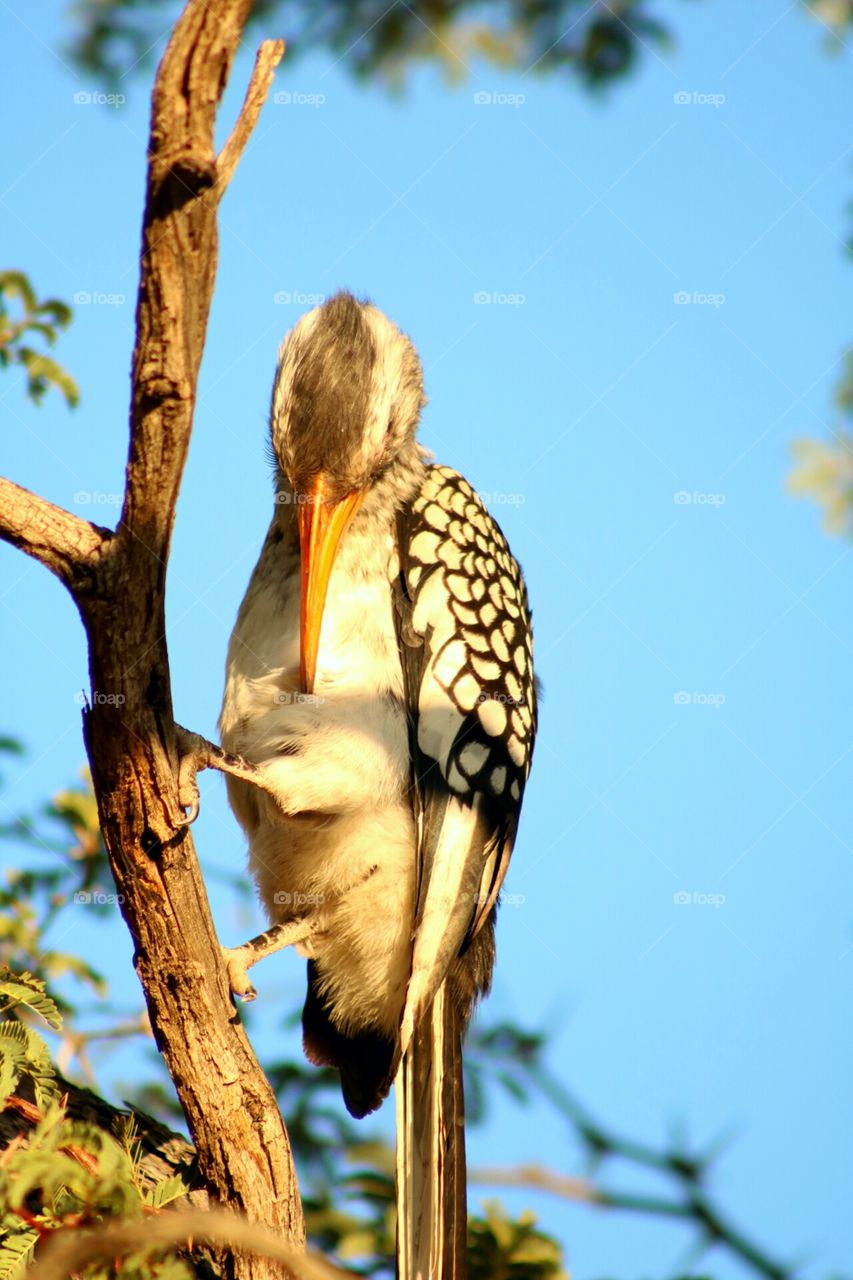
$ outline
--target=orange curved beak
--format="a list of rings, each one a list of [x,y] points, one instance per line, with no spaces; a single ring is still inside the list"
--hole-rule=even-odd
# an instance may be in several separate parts
[[[307,490],[299,494],[298,519],[301,555],[300,675],[303,692],[313,694],[323,614],[331,572],[340,541],[364,498],[364,491],[355,491],[336,501],[329,498],[330,485],[327,476],[322,472],[313,478]]]

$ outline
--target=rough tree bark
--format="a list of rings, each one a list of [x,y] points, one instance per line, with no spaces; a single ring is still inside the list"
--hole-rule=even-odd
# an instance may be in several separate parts
[[[253,0],[188,0],[157,73],[153,95],[132,385],[129,453],[123,511],[115,532],[89,524],[10,482],[0,479],[0,535],[40,561],[65,583],[81,612],[89,643],[92,706],[84,715],[84,731],[103,832],[155,1034],[184,1108],[210,1200],[236,1210],[295,1244],[304,1244],[304,1225],[288,1138],[272,1092],[236,1015],[191,837],[181,818],[176,782],[177,753],[164,620],[165,577],[176,502],[189,443],[198,375],[217,266],[217,206],[258,116],[284,45],[270,40],[261,47],[238,122],[218,157],[213,142],[216,111]],[[239,1253],[223,1258],[223,1274],[238,1280],[261,1280],[286,1274],[282,1264]]]

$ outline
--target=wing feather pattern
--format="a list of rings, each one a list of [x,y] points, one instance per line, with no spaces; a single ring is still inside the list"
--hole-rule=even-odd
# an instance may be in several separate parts
[[[427,1007],[457,956],[467,947],[493,911],[509,864],[536,731],[536,692],[533,674],[530,613],[522,574],[497,524],[466,480],[447,467],[429,467],[422,489],[398,520],[399,581],[396,594],[399,639],[409,720],[413,802],[418,832],[418,892],[412,977],[403,1022],[402,1049],[408,1044],[417,1016]]]
[[[465,480],[449,468],[430,466],[420,493],[398,518],[399,568],[394,598],[410,738],[412,804],[417,830],[417,894],[411,974],[402,1016],[397,1094],[398,1273],[402,1280],[464,1280],[466,1273],[466,1203],[461,1038],[474,998],[489,988],[493,955],[493,917],[513,846],[536,731],[536,688],[533,674],[530,617],[523,577],[497,524]]]

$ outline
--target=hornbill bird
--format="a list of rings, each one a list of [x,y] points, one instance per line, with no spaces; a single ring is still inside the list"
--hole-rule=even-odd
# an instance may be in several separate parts
[[[415,437],[424,398],[421,363],[411,341],[374,306],[342,291],[301,318],[282,343],[272,397],[271,442],[275,473],[275,512],[231,637],[220,726],[223,749],[242,760],[228,771],[229,801],[248,838],[251,870],[275,928],[230,955],[234,990],[252,996],[244,969],[268,951],[293,942],[308,959],[308,989],[303,1015],[304,1050],[310,1061],[338,1068],[348,1111],[360,1118],[379,1106],[396,1080],[397,1122],[398,1267],[402,1280],[459,1280],[466,1272],[466,1213],[461,1041],[473,1004],[491,985],[496,905],[514,842],[537,727],[531,624],[523,575],[494,519],[463,476],[431,463]]]

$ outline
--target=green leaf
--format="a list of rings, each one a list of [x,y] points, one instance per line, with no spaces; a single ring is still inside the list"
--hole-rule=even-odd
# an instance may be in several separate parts
[[[73,314],[72,309],[65,303],[57,299],[49,299],[32,309],[37,314],[49,314],[53,319],[54,325],[64,329],[70,324]]]
[[[23,1228],[5,1236],[0,1246],[0,1280],[21,1280],[32,1258],[35,1247],[40,1239],[39,1234],[35,1229],[28,1227]]]
[[[788,478],[788,489],[794,496],[811,498],[824,508],[824,524],[827,532],[835,534],[853,531],[853,437],[843,432],[836,432],[831,441],[802,438],[795,440],[791,447],[795,464]]]
[[[27,1065],[27,1057],[24,1047],[16,1041],[5,1035],[0,1034],[0,1102],[3,1102],[14,1093],[22,1076],[26,1073]]]
[[[51,298],[39,302],[26,274],[16,271],[0,272],[0,369],[19,365],[27,374],[27,394],[37,405],[50,387],[57,388],[72,408],[79,400],[78,388],[72,377],[56,361],[29,345],[26,339],[39,338],[49,346],[54,345],[60,330],[66,328],[73,316],[70,307],[59,299]],[[15,301],[14,314],[10,313],[8,302]]]
[[[20,347],[19,352],[19,361],[27,370],[30,396],[38,402],[51,384],[56,386],[63,394],[70,407],[75,407],[79,401],[79,391],[75,382],[56,361],[29,348]]]
[[[36,297],[28,278],[24,273],[16,271],[0,272],[0,295],[4,294],[21,299],[26,312],[32,312],[37,306]],[[0,298],[0,306],[2,306],[2,298]]]
[[[147,1206],[157,1209],[161,1208],[165,1205],[186,1195],[190,1189],[189,1185],[181,1175],[176,1175],[170,1178],[165,1179],[146,1191],[143,1196],[143,1201]]]
[[[16,1005],[23,1005],[39,1015],[55,1030],[61,1029],[62,1019],[55,1003],[45,992],[45,983],[27,972],[12,976],[6,968],[0,971],[0,998],[5,997]]]

